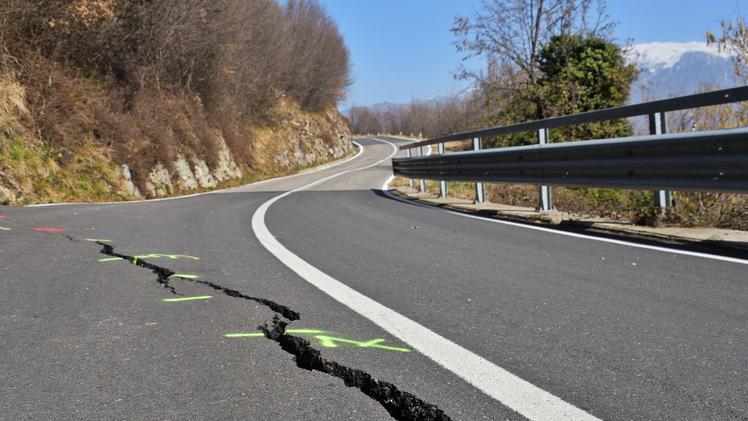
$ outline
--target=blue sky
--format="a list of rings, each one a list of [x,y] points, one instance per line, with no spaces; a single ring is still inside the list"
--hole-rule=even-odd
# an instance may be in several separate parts
[[[340,106],[345,109],[351,105],[369,105],[385,101],[402,103],[415,99],[451,94],[468,86],[463,82],[454,80],[452,75],[461,66],[461,58],[452,45],[454,38],[450,30],[455,15],[472,15],[474,10],[480,6],[481,0],[320,0],[338,24],[351,52],[354,80],[347,101]],[[739,11],[744,16],[748,15],[748,0],[608,0],[608,12],[617,23],[616,37],[621,44],[630,39],[635,43],[658,41],[702,41],[706,30],[718,31],[721,19],[733,16]],[[471,67],[479,65],[478,61],[466,64]]]

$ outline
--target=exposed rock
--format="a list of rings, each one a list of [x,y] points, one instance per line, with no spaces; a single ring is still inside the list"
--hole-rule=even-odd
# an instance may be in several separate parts
[[[290,113],[286,115],[287,119],[279,126],[272,129],[266,137],[267,141],[257,149],[259,161],[264,162],[265,168],[292,168],[305,167],[344,157],[352,148],[350,132],[342,117],[333,110],[322,115],[306,118],[306,114]],[[218,136],[218,147],[214,169],[210,169],[205,160],[200,157],[187,158],[180,153],[173,164],[174,174],[171,174],[161,162],[151,169],[145,184],[145,192],[150,197],[158,197],[194,191],[200,188],[208,189],[216,187],[223,181],[243,178],[244,172],[234,158],[223,137]],[[134,184],[130,170],[126,164],[121,167],[122,179],[122,193],[130,197],[138,198],[143,196]]]
[[[204,160],[196,159],[193,161],[194,167],[194,171],[195,177],[200,186],[204,188],[210,188],[215,187],[217,183],[206,163]]]
[[[176,161],[174,166],[176,170],[178,178],[178,183],[180,187],[184,190],[196,190],[198,187],[198,181],[193,173],[187,160],[180,154],[179,154]]]
[[[126,196],[137,199],[142,199],[143,197],[140,191],[137,186],[136,187],[132,180],[132,175],[128,165],[122,165],[120,170],[121,170],[122,179],[121,188],[120,192]]]
[[[317,163],[340,158],[346,155],[352,147],[350,132],[346,124],[337,113],[330,111],[325,114],[321,122],[316,120],[304,119],[300,121],[293,119],[286,122],[286,128],[291,130],[287,140],[289,146],[283,150],[279,151],[273,156],[273,160],[277,165],[289,168],[309,166]]]
[[[16,197],[12,190],[6,188],[1,185],[0,186],[0,205],[7,205],[11,204],[16,201]]]
[[[216,167],[213,171],[213,176],[220,182],[225,180],[242,178],[244,174],[235,161],[223,138],[222,137],[218,137],[219,148]]]
[[[146,182],[146,189],[148,194],[152,197],[166,196],[173,193],[173,188],[168,170],[159,162],[151,171]]]
[[[13,177],[0,170],[0,205],[10,205],[23,198],[22,188]]]

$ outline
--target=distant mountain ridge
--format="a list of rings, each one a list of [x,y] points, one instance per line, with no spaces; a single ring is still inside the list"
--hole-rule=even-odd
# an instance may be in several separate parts
[[[697,93],[702,90],[723,89],[739,86],[739,82],[734,75],[732,59],[729,54],[718,51],[716,47],[707,46],[705,42],[651,42],[631,45],[626,52],[628,61],[638,66],[641,72],[632,85],[629,103],[636,103]],[[468,88],[452,96],[438,96],[417,100],[428,105],[437,105],[453,99],[466,99],[474,92],[474,88]],[[366,107],[372,111],[378,112],[400,109],[410,104],[383,102]],[[342,112],[349,116],[350,108]]]
[[[426,105],[432,106],[439,105],[455,100],[460,100],[464,101],[469,99],[475,93],[475,88],[471,87],[468,87],[452,95],[444,96],[436,96],[420,99],[416,99],[409,103],[403,103],[383,102],[365,106],[361,106],[355,105],[352,107],[342,110],[341,113],[346,116],[350,115],[351,108],[356,107],[364,107],[373,112],[382,112],[399,110],[409,106],[413,102],[419,102]]]

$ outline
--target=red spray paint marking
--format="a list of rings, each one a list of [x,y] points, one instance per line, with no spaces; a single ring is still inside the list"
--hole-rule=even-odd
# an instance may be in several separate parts
[[[60,228],[55,228],[39,227],[35,227],[37,228],[33,228],[33,230],[43,232],[64,232],[64,229]]]
[[[0,214],[0,219],[4,219],[8,217],[8,215],[4,214]]]

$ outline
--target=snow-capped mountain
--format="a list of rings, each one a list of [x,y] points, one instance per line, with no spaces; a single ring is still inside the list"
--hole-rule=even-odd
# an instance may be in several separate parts
[[[632,87],[630,102],[634,103],[696,93],[704,89],[729,88],[738,85],[738,81],[734,78],[732,59],[728,53],[718,51],[716,47],[709,47],[703,42],[688,42],[684,43],[666,42],[654,42],[634,45],[628,50],[628,59],[642,70],[637,80]]]
[[[629,59],[635,62],[650,72],[654,72],[660,69],[672,67],[678,63],[685,53],[700,52],[713,56],[730,59],[729,53],[721,52],[714,46],[709,46],[704,42],[686,42],[682,43],[670,42],[652,42],[632,45],[628,52]]]

